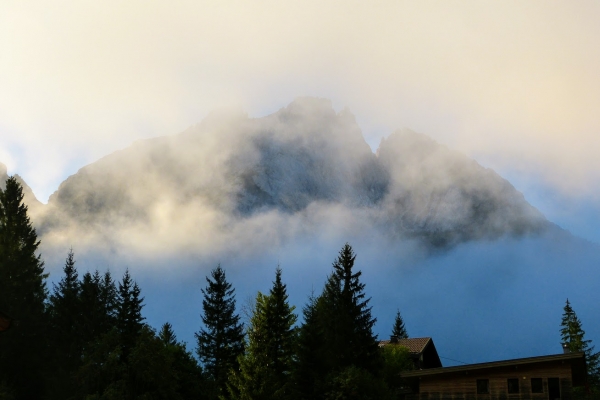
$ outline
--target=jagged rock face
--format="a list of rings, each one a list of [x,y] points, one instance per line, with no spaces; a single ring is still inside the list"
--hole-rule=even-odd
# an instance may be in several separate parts
[[[265,208],[274,207],[285,212],[294,212],[305,209],[312,201],[341,202],[357,206],[371,206],[381,200],[386,189],[387,181],[369,147],[364,140],[353,116],[346,111],[336,114],[327,100],[303,99],[292,103],[289,107],[263,119],[254,121],[250,132],[246,162],[237,164],[234,174],[241,179],[241,186],[237,190],[237,209],[243,213],[251,213]]]
[[[424,136],[408,131],[394,133],[383,142],[375,156],[364,140],[353,116],[347,111],[336,113],[328,100],[302,98],[268,117],[251,119],[242,113],[223,113],[210,115],[201,123],[178,135],[140,141],[126,149],[112,154],[82,169],[63,183],[48,202],[52,211],[40,224],[42,230],[57,229],[66,223],[104,228],[143,224],[167,207],[171,210],[210,210],[224,216],[245,219],[265,212],[300,213],[313,203],[338,204],[351,209],[366,210],[370,219],[390,233],[402,236],[425,238],[431,244],[442,246],[468,240],[542,231],[550,225],[507,181],[459,153],[453,152]]]

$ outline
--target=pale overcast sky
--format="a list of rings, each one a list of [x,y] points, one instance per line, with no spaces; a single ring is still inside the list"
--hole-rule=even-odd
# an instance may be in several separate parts
[[[292,2],[270,1],[6,1],[0,2],[0,160],[29,183],[40,200],[45,201],[63,179],[85,165],[140,138],[177,133],[200,120],[214,108],[226,105],[240,106],[252,116],[262,116],[285,106],[297,96],[329,97],[338,111],[347,106],[356,116],[367,140],[375,149],[381,137],[403,126],[419,131],[474,158],[511,180],[549,218],[585,237],[600,241],[597,233],[600,193],[600,26],[600,3],[593,1],[497,1],[312,1]]]

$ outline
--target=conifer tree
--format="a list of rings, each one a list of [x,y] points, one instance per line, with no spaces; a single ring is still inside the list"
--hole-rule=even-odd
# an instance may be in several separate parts
[[[324,393],[324,389],[319,386],[323,377],[327,374],[322,356],[323,350],[323,338],[318,309],[319,299],[312,294],[307,303],[303,308],[303,322],[298,331],[298,339],[293,377],[296,395],[300,399],[317,399]]]
[[[100,317],[99,326],[100,332],[108,332],[114,325],[116,320],[118,299],[119,299],[116,285],[109,270],[107,270],[101,278],[98,271],[96,269],[93,279],[97,285],[98,289],[99,319]]]
[[[40,256],[36,254],[40,243],[27,213],[27,207],[23,202],[23,194],[22,187],[13,176],[6,181],[5,190],[0,190],[0,310],[17,320],[18,325],[3,333],[0,342],[0,375],[9,387],[13,388],[17,399],[24,398],[39,398],[43,389],[42,375],[43,359],[46,346],[46,328],[45,302],[47,293],[45,280],[47,276]]]
[[[326,357],[330,370],[341,370],[351,365],[371,371],[374,371],[379,368],[380,361],[377,350],[378,346],[372,329],[376,321],[371,315],[371,309],[368,305],[370,299],[366,299],[364,291],[365,285],[360,281],[361,271],[354,272],[355,253],[347,242],[342,249],[333,265],[334,270],[326,284],[321,299],[321,322],[326,350]]]
[[[185,343],[178,342],[174,331],[170,323],[166,322],[162,327],[157,337],[163,342],[173,361],[172,368],[174,369],[176,378],[178,391],[182,399],[205,399],[208,392],[202,370],[195,358],[186,348]]]
[[[397,310],[392,331],[392,335],[390,335],[399,339],[406,339],[409,337],[406,330],[404,323],[399,310]]]
[[[61,341],[68,345],[78,338],[78,325],[81,312],[79,301],[81,289],[72,249],[69,252],[63,269],[64,275],[58,284],[54,284],[52,296],[50,296],[49,309],[52,329],[59,335]],[[69,346],[65,348],[60,345],[62,354],[70,353]]]
[[[142,321],[146,318],[142,317],[143,300],[140,296],[141,291],[138,285],[132,279],[127,269],[122,279],[118,286],[118,301],[116,307],[116,325],[121,337],[121,341],[123,345],[123,356],[127,357],[131,349],[134,345],[137,337],[144,325]]]
[[[176,336],[174,332],[170,323],[167,322],[162,326],[158,336],[162,340],[165,345],[176,345],[177,343]]]
[[[276,270],[276,278],[271,289],[267,300],[266,317],[268,337],[267,338],[267,356],[278,384],[282,387],[284,382],[290,374],[296,338],[296,332],[294,326],[298,317],[294,314],[295,306],[290,305],[288,301],[287,287],[283,283],[281,279],[282,270],[278,267]]]
[[[211,273],[211,278],[206,277],[208,285],[205,289],[201,289],[204,296],[202,303],[203,311],[201,318],[204,327],[195,335],[197,339],[197,353],[209,376],[214,383],[217,393],[222,392],[225,388],[229,371],[233,368],[237,368],[237,358],[243,351],[243,329],[239,315],[235,313],[235,291],[226,279],[225,271],[218,265]]]
[[[81,320],[82,310],[80,300],[81,287],[75,263],[72,248],[68,254],[63,270],[64,276],[54,287],[49,303],[50,325],[50,332],[53,366],[53,376],[48,389],[50,398],[60,398],[71,397],[75,392],[73,376],[80,364],[83,345],[81,331]]]
[[[359,377],[363,389],[372,384],[376,386],[381,384],[373,374],[377,375],[382,366],[382,361],[376,340],[372,330],[375,320],[371,315],[371,309],[368,305],[369,299],[365,299],[364,284],[360,282],[361,271],[353,271],[356,256],[350,245],[346,244],[342,249],[333,265],[334,271],[328,278],[322,293],[318,298],[311,297],[309,303],[304,309],[304,321],[299,331],[298,352],[294,376],[295,389],[300,399],[311,399],[338,398],[344,398],[344,386],[340,382]]]
[[[286,285],[281,282],[281,270],[278,266],[276,273],[276,278],[268,295],[258,293],[248,332],[248,342],[245,354],[239,357],[240,371],[231,377],[230,396],[236,399],[287,399],[292,398],[292,382],[291,377],[296,335],[294,327],[297,317],[293,312],[295,307],[289,305]]]
[[[268,361],[266,349],[267,341],[267,334],[266,330],[267,320],[266,312],[267,304],[267,296],[259,292],[254,303],[254,307],[247,331],[248,339],[244,354],[240,355],[238,359],[239,367],[236,371],[231,369],[227,386],[228,398],[232,400],[266,400],[272,398],[271,388],[274,384],[273,377],[269,372],[268,367]]]
[[[201,367],[198,365],[196,360],[189,351],[187,351],[185,343],[179,343],[174,332],[171,324],[167,322],[162,326],[158,336],[171,356],[173,362],[172,367],[175,373],[178,391],[182,399],[205,399],[207,390],[205,379],[203,375]]]
[[[101,328],[101,323],[104,318],[100,299],[99,274],[97,270],[93,276],[89,271],[83,274],[80,286],[80,299],[81,309],[86,311],[82,312],[81,321],[81,333],[83,342],[88,343],[101,334],[105,333]]]
[[[600,390],[600,353],[594,351],[594,346],[591,345],[591,340],[585,340],[585,333],[581,323],[567,298],[563,311],[560,330],[562,343],[566,345],[570,352],[582,352],[585,354],[588,377],[588,384],[592,386],[595,390]]]

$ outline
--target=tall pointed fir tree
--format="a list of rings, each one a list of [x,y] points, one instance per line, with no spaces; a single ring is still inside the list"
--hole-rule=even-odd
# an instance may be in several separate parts
[[[166,346],[174,346],[178,343],[177,342],[176,336],[172,328],[172,326],[169,322],[165,322],[162,327],[158,335],[158,336],[161,340]]]
[[[248,331],[248,341],[245,354],[239,357],[240,369],[230,377],[229,394],[230,398],[242,400],[273,399],[293,399],[293,392],[292,373],[295,348],[296,334],[294,326],[297,318],[293,312],[295,308],[289,304],[286,286],[281,279],[281,270],[278,266],[276,273],[276,277],[268,296],[258,292]]]
[[[131,277],[128,270],[126,270],[121,281],[118,285],[118,300],[116,308],[116,325],[119,332],[123,349],[123,357],[126,358],[131,350],[134,346],[137,338],[142,329],[144,317],[142,316],[143,300],[140,296],[141,291],[138,285]]]
[[[85,344],[89,343],[102,334],[107,332],[101,328],[102,322],[104,320],[103,305],[100,298],[100,275],[97,270],[93,275],[89,272],[84,273],[80,285],[80,297],[81,309],[86,311],[81,314],[81,339]]]
[[[368,305],[370,299],[365,298],[364,288],[365,284],[360,281],[361,271],[353,271],[356,256],[347,242],[341,250],[336,260],[333,264],[334,271],[330,276],[321,295],[322,309],[322,326],[327,355],[327,360],[333,370],[340,370],[352,365],[372,372],[379,368],[378,345],[372,329],[376,321],[371,314],[371,309]]]
[[[293,377],[297,398],[306,400],[313,399],[319,399],[325,391],[321,385],[323,382],[323,378],[327,373],[326,367],[323,361],[323,336],[320,322],[319,305],[320,298],[315,297],[313,292],[309,298],[308,302],[303,308],[303,322],[298,331],[298,337],[295,363]]]
[[[13,176],[6,181],[5,191],[0,190],[0,310],[19,321],[18,325],[3,333],[0,342],[0,381],[5,381],[8,386],[13,388],[17,399],[40,398],[43,389],[42,372],[46,338],[45,325],[45,302],[47,295],[45,279],[47,278],[41,258],[36,253],[40,244],[27,212],[27,207],[23,202],[23,194],[22,187]]]
[[[100,332],[104,333],[109,331],[115,325],[117,314],[117,307],[119,298],[116,285],[109,270],[107,270],[102,277],[96,269],[93,279],[97,286],[98,301],[99,307],[98,324]],[[141,312],[141,300],[138,299],[140,304],[140,314]]]
[[[378,387],[377,377],[382,367],[382,360],[378,350],[378,345],[372,329],[376,320],[371,315],[371,310],[364,292],[365,285],[360,282],[361,271],[354,271],[355,255],[350,245],[345,243],[333,265],[333,272],[328,278],[322,293],[317,299],[312,298],[304,310],[304,320],[300,329],[297,362],[294,375],[294,383],[300,399],[344,398],[355,386],[359,392],[369,391],[371,387]],[[345,382],[351,385],[346,387]]]
[[[583,352],[585,355],[588,378],[588,385],[595,391],[600,391],[600,353],[594,351],[594,346],[591,345],[591,340],[585,340],[585,332],[580,321],[572,307],[568,299],[564,307],[560,326],[561,340],[567,347],[570,352]]]
[[[204,296],[202,303],[203,311],[201,318],[204,327],[195,335],[197,339],[197,353],[207,373],[214,383],[215,391],[213,398],[224,391],[230,369],[237,369],[237,358],[243,351],[243,326],[240,322],[240,317],[235,311],[236,306],[234,290],[226,278],[225,272],[219,264],[211,273],[211,278],[205,277],[208,285],[205,289],[201,289]]]
[[[396,338],[399,339],[406,339],[410,336],[408,336],[406,328],[399,310],[397,310],[397,311],[392,329],[392,333],[391,336]]]
[[[57,285],[55,284],[49,301],[50,333],[53,364],[53,378],[49,383],[48,393],[51,398],[60,398],[71,397],[75,392],[73,376],[80,365],[83,345],[80,326],[82,312],[80,298],[81,287],[75,263],[72,248],[68,253],[63,271],[64,275]]]

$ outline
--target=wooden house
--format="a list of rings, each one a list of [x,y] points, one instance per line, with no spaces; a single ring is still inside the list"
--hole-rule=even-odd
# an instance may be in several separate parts
[[[390,340],[384,340],[379,342],[379,347],[390,345],[395,345],[407,348],[416,369],[421,369],[436,368],[443,367],[434,344],[432,338],[428,337],[416,338],[397,338],[392,336]]]
[[[434,368],[406,371],[400,374],[406,383],[403,395],[406,400],[434,400],[453,399],[492,400],[496,399],[509,400],[531,399],[538,400],[571,399],[573,387],[584,386],[586,381],[586,364],[583,352],[562,354],[500,361],[441,368]]]

